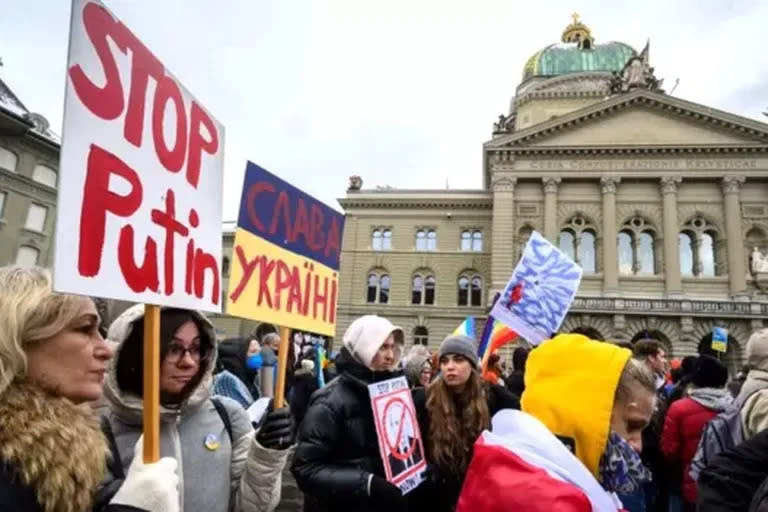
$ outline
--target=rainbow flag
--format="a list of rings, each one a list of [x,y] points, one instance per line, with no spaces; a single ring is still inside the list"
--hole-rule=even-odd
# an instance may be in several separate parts
[[[484,366],[492,352],[505,345],[515,340],[518,336],[516,332],[493,317],[489,315],[488,319],[486,322],[478,350],[478,357],[480,357]]]
[[[475,321],[473,316],[468,316],[452,333],[452,335],[462,335],[470,337],[474,339],[475,337]]]

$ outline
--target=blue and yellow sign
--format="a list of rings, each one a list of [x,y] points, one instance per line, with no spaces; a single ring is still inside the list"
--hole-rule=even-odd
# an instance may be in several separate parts
[[[712,342],[711,346],[712,350],[723,353],[727,352],[728,333],[727,329],[719,327],[714,327],[712,334]]]
[[[232,315],[331,336],[335,335],[336,311],[339,263],[344,223],[344,216],[316,199],[249,161],[246,170],[234,246],[227,313]]]

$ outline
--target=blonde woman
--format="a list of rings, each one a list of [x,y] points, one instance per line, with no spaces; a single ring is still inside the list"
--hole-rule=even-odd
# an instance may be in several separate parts
[[[179,510],[175,459],[166,458],[155,464],[143,464],[140,458],[133,461],[124,481],[101,487],[107,471],[109,449],[96,417],[86,403],[100,400],[105,370],[114,353],[99,333],[100,318],[92,300],[85,297],[53,293],[49,272],[39,268],[1,267],[0,272],[0,510],[15,512],[80,512],[92,510],[165,512]],[[140,439],[136,451],[141,454]]]

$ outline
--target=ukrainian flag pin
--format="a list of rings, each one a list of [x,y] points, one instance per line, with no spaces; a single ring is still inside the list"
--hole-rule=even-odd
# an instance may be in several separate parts
[[[209,432],[206,436],[204,440],[204,445],[208,450],[213,451],[217,450],[220,445],[218,438],[215,434]]]

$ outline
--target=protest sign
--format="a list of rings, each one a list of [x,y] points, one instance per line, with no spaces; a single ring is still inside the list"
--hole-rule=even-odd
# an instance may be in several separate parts
[[[723,353],[727,352],[728,334],[728,330],[724,328],[718,327],[714,327],[712,333],[712,341],[711,346],[712,350]]]
[[[316,199],[249,161],[246,169],[233,251],[234,255],[229,286],[227,314],[326,335],[335,335],[339,261],[344,223],[344,216]]]
[[[224,129],[186,89],[153,53],[119,20],[97,0],[73,0],[66,85],[55,244],[54,286],[57,291],[216,312],[221,312],[221,223]]]
[[[535,230],[531,235],[521,258],[503,292],[491,311],[491,315],[497,320],[505,324],[523,338],[536,345],[550,338],[560,327],[574,298],[582,276],[582,269],[556,247]]]
[[[404,495],[419,486],[425,479],[426,464],[422,439],[410,390],[404,376],[368,385],[369,389],[381,456],[387,480],[400,489]]]
[[[159,459],[160,305],[217,312],[221,311],[221,220],[224,129],[131,31],[97,0],[73,0],[66,80],[54,262],[54,287],[56,291],[145,303],[143,343],[143,461],[153,462]]]

